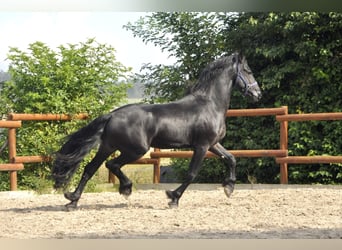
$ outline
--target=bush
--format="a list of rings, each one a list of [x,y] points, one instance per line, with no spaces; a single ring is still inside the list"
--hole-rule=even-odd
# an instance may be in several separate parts
[[[55,51],[47,47],[44,43],[38,42],[29,45],[28,53],[12,47],[7,55],[10,62],[9,72],[12,78],[5,82],[0,92],[0,112],[3,118],[10,112],[21,113],[45,113],[68,114],[88,113],[91,118],[87,121],[73,120],[69,122],[23,122],[23,126],[17,130],[17,155],[49,155],[59,149],[63,138],[98,116],[109,111],[125,100],[128,87],[127,80],[127,73],[131,70],[116,61],[114,48],[104,44],[99,44],[93,39],[89,39],[85,43],[62,45]],[[43,163],[39,164],[25,164],[25,170],[19,172],[19,189],[43,189],[50,184],[48,180],[50,173],[51,163]],[[7,183],[8,179],[7,173],[1,172],[0,177],[0,190],[8,189]],[[6,141],[7,130],[0,130],[0,146]],[[8,155],[4,150],[0,156],[2,162],[7,162]]]

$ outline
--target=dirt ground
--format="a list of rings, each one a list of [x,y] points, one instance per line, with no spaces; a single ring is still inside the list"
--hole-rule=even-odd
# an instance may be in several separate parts
[[[317,239],[326,238],[342,239],[342,187],[299,188],[245,189],[237,188],[229,200],[224,194],[223,189],[218,187],[210,190],[187,190],[184,194],[177,209],[169,209],[164,191],[159,189],[135,190],[128,200],[116,193],[107,192],[101,193],[84,193],[79,203],[79,209],[72,211],[66,212],[63,204],[67,202],[61,194],[38,195],[31,192],[0,192],[0,238],[28,239],[45,238],[49,239],[88,238],[113,239],[120,238],[129,239],[133,238],[172,239],[225,238],[223,239],[237,238],[241,239],[270,238],[274,239],[285,238]]]

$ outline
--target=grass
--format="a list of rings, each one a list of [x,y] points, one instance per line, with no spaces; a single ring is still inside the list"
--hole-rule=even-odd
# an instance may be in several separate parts
[[[133,189],[135,184],[149,184],[153,183],[153,165],[146,165],[130,164],[123,167],[122,170],[133,183]],[[115,185],[108,183],[108,177],[109,173],[107,168],[103,164],[100,168],[96,174],[92,179],[84,192],[107,192],[118,191],[119,181],[115,176]]]
[[[86,185],[84,192],[113,192],[118,191],[119,184],[119,180],[115,177],[115,183],[114,185],[108,182],[108,177],[109,173],[107,168],[103,165]],[[153,184],[153,165],[135,165],[127,165],[122,168],[122,171],[130,178],[133,183],[133,190],[135,184]],[[40,179],[35,181],[37,187],[33,190],[39,194],[48,194],[57,192],[53,188],[53,181],[45,179]],[[79,182],[76,178],[68,189],[71,191],[75,189]],[[58,190],[57,193],[63,193],[63,190]]]
[[[123,167],[122,170],[127,177],[132,180],[133,183],[142,184],[148,184],[153,183],[153,165],[145,165],[131,164]],[[97,183],[101,184],[102,183],[108,183],[108,174],[109,176],[108,170],[105,166],[101,166],[95,178]],[[119,183],[118,179],[115,176],[115,183]]]
[[[153,182],[153,165],[147,164],[129,164],[122,167],[122,170],[127,177],[134,183],[132,184],[152,184]],[[108,177],[109,173],[107,168],[103,165],[102,165],[96,174],[93,178],[97,186],[105,186],[102,184],[107,184],[108,187]],[[166,158],[162,158],[160,163],[162,164],[160,165],[169,165],[171,161],[170,159]],[[115,177],[115,183],[119,185],[119,180]],[[146,154],[147,158],[148,157],[150,152],[149,150]]]

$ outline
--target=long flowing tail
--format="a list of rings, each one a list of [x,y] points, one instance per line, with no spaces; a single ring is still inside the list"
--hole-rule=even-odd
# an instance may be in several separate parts
[[[67,137],[67,141],[65,143],[57,153],[53,164],[52,173],[52,177],[55,183],[54,186],[56,189],[64,187],[68,184],[70,180],[79,167],[80,163],[83,159],[98,143],[100,139],[103,132],[104,128],[111,116],[111,114],[107,114],[99,117],[94,120],[86,126],[80,129],[74,133]]]

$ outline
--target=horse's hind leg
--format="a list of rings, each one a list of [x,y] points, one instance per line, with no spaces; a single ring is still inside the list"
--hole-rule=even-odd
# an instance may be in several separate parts
[[[100,147],[96,155],[89,164],[86,165],[81,179],[77,187],[74,192],[68,192],[64,194],[65,198],[72,201],[65,206],[69,209],[78,207],[77,206],[78,200],[79,200],[84,189],[87,183],[95,173],[104,161],[109,157],[112,152],[113,151],[104,150],[103,147]]]
[[[223,182],[224,191],[228,198],[233,193],[236,180],[236,175],[235,171],[236,167],[236,162],[235,157],[224,148],[221,144],[217,143],[218,144],[213,145],[209,150],[218,156],[224,159],[226,162],[228,166],[229,172],[228,176],[226,176]]]
[[[129,196],[131,194],[132,190],[132,183],[130,179],[121,171],[121,167],[122,167],[126,164],[130,163],[136,160],[137,160],[145,154],[143,153],[136,154],[134,153],[129,153],[121,152],[121,154],[116,158],[111,160],[106,163],[106,167],[119,179],[120,183],[119,189],[119,193],[125,196]]]

